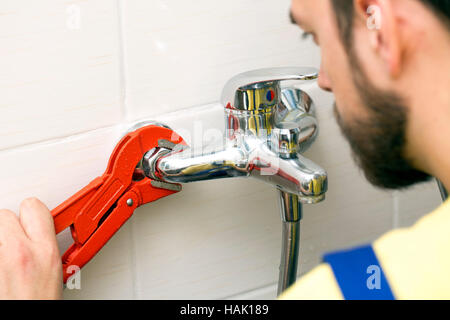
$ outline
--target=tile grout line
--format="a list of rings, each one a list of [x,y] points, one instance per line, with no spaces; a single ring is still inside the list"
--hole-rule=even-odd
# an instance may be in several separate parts
[[[128,82],[126,70],[128,69],[126,59],[127,55],[125,42],[124,23],[124,7],[121,0],[116,0],[117,8],[118,29],[119,61],[120,88],[120,95],[121,103],[120,101],[121,110],[122,122],[126,122],[129,117],[129,114],[127,106],[127,90]]]
[[[0,154],[13,151],[14,152],[29,148],[37,147],[50,144],[59,143],[67,141],[71,141],[74,139],[82,138],[92,133],[94,133],[108,130],[125,128],[129,124],[136,122],[137,121],[125,121],[123,122],[99,127],[65,135],[58,136],[26,143],[3,148],[0,148]],[[196,105],[166,113],[156,115],[149,117],[142,118],[141,120],[157,120],[163,116],[167,117],[171,117],[175,115],[185,113],[187,112],[199,114],[206,111],[213,105],[219,104],[215,100],[214,102],[198,105]]]
[[[98,133],[104,131],[111,130],[115,128],[120,128],[121,124],[112,124],[114,125],[109,125],[101,127],[98,127],[94,129],[82,131],[76,133],[59,136],[27,143],[17,145],[0,149],[0,154],[4,154],[10,152],[15,152],[20,151],[31,148],[44,146],[54,144],[65,142],[69,142],[78,139],[82,139],[88,135]]]
[[[127,66],[126,61],[126,51],[124,29],[124,8],[121,0],[117,0],[116,3],[117,10],[118,28],[119,62],[120,88],[120,102],[122,123],[126,122],[129,116],[127,105],[127,88],[128,80],[126,74],[126,70]],[[129,258],[131,262],[132,278],[132,296],[133,300],[141,298],[138,289],[139,279],[136,260],[137,262],[134,232],[134,219],[130,219],[130,233],[129,237],[130,245],[130,249]]]

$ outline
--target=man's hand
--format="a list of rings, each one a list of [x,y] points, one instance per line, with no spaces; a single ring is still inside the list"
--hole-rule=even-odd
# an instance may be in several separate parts
[[[41,202],[33,197],[22,202],[20,209],[20,214],[19,218],[12,212],[8,210],[0,210],[0,299],[59,299],[62,295],[62,266],[58,249],[52,216],[48,208]]]

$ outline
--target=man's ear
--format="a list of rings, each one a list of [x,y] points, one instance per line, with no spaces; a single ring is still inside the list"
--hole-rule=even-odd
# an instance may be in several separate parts
[[[401,69],[401,52],[400,39],[398,31],[398,23],[391,0],[354,0],[355,15],[355,19],[359,20],[365,25],[371,46],[375,52],[384,62],[391,77],[397,77]]]

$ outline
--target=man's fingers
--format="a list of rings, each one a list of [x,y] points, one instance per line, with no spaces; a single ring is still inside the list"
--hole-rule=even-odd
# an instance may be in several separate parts
[[[15,213],[11,211],[3,209],[4,210],[0,210],[0,242],[3,242],[9,240],[7,239],[11,237],[11,235],[15,235],[24,236],[24,231],[19,222],[19,220]]]
[[[56,238],[53,220],[53,218],[49,210],[42,202],[35,198],[30,198],[23,201],[20,207],[20,222],[26,234],[30,240],[35,241],[45,241],[52,242],[56,243]]]

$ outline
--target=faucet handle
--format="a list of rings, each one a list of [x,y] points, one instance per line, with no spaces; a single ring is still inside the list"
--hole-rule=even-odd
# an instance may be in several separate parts
[[[274,106],[280,102],[280,81],[289,80],[312,80],[317,79],[318,75],[317,69],[310,67],[280,67],[276,68],[269,68],[253,70],[236,75],[227,82],[222,92],[221,101],[225,108],[232,109],[250,111],[261,111]]]

